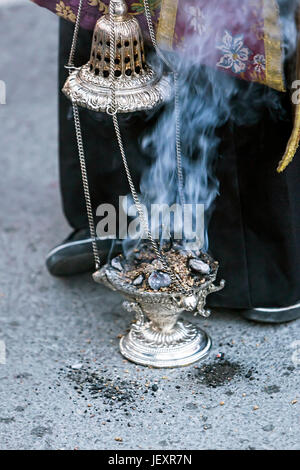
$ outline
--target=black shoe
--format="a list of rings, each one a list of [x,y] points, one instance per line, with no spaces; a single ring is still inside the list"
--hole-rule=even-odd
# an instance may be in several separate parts
[[[284,308],[258,308],[250,310],[246,310],[241,312],[242,317],[249,320],[261,323],[272,323],[276,324],[288,322],[295,320],[300,318],[300,302],[292,306]]]
[[[92,271],[95,266],[92,248],[92,242],[88,229],[81,229],[76,231],[75,231],[62,243],[50,251],[46,259],[46,265],[50,273],[54,276],[71,276],[73,275]],[[109,254],[114,255],[119,254],[122,250],[121,243],[117,240],[113,240],[108,238],[104,239],[97,238],[97,243],[101,262],[105,263]]]

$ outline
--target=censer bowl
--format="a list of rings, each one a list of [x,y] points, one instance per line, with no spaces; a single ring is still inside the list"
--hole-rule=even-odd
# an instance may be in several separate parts
[[[105,265],[93,275],[95,281],[102,284],[119,293],[126,299],[123,303],[125,310],[136,313],[136,320],[131,326],[129,333],[120,339],[120,351],[125,358],[138,364],[160,368],[187,366],[196,362],[207,355],[212,345],[209,335],[201,329],[184,320],[179,318],[185,310],[206,317],[210,316],[210,311],[205,308],[207,294],[221,290],[225,284],[223,280],[218,287],[214,283],[218,269],[216,265],[201,287],[194,288],[188,295],[175,292],[151,292],[142,290],[126,282],[115,269],[109,265]]]

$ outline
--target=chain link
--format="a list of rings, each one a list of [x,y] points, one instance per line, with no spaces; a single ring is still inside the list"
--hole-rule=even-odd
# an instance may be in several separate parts
[[[82,12],[83,0],[80,0],[79,3],[76,19],[73,35],[71,47],[69,57],[68,64],[67,68],[71,68],[74,67],[74,59],[76,51],[78,39],[78,35],[80,26],[81,14]]]
[[[89,185],[86,164],[83,142],[82,137],[81,127],[78,106],[74,103],[72,103],[75,128],[77,140],[78,149],[82,180],[85,199],[86,204],[86,208],[89,226],[90,233],[92,241],[92,247],[95,261],[95,265],[96,269],[99,269],[101,265],[100,257],[97,245],[97,238],[94,221],[92,206],[91,202]]]
[[[174,72],[174,77],[175,109],[176,136],[176,156],[177,168],[178,188],[180,203],[183,210],[185,204],[184,185],[184,179],[182,165],[182,159],[181,136],[181,113],[179,96],[178,87],[178,74]]]
[[[171,63],[158,46],[154,29],[151,12],[149,4],[149,0],[143,0],[144,3],[145,15],[148,27],[150,38],[155,49],[157,54],[168,68],[170,69],[173,74],[174,86],[174,100],[175,110],[176,132],[176,166],[178,183],[178,187],[179,197],[182,208],[183,208],[185,203],[184,188],[184,180],[182,166],[182,159],[181,136],[181,114],[179,94],[179,87],[178,83],[179,79],[179,75],[177,71]]]
[[[100,257],[97,245],[97,240],[94,220],[90,194],[89,184],[86,166],[86,162],[81,129],[80,118],[78,107],[74,102],[72,102],[73,114],[78,150],[81,173],[85,201],[90,233],[92,241],[92,247],[96,269],[99,269],[101,265]],[[70,75],[74,69],[74,58],[76,50],[82,10],[83,0],[80,0],[77,15],[69,58],[67,68]]]

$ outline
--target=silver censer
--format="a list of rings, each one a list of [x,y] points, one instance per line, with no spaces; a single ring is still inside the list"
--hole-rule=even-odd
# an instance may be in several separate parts
[[[159,292],[144,292],[134,286],[124,282],[118,273],[111,266],[107,265],[94,274],[94,280],[121,294],[126,299],[122,306],[129,312],[136,312],[136,321],[132,325],[129,333],[120,340],[120,349],[123,356],[133,362],[151,367],[170,367],[187,366],[201,359],[207,355],[211,347],[211,340],[207,333],[187,321],[180,319],[181,314],[186,311],[206,317],[210,316],[210,311],[205,308],[206,298],[209,294],[223,289],[226,282],[222,281],[218,287],[214,284],[218,268],[216,264],[204,284],[193,290],[188,294]]]
[[[147,64],[142,34],[138,21],[129,14],[125,0],[111,0],[108,14],[98,20],[94,30],[89,63],[78,68],[74,66],[74,60],[82,10],[83,0],[80,0],[68,66],[69,76],[63,88],[64,93],[72,102],[84,192],[96,266],[97,270],[93,276],[94,280],[121,294],[126,299],[123,305],[127,311],[135,312],[136,318],[128,334],[120,340],[120,350],[124,357],[138,364],[155,367],[167,367],[186,366],[199,360],[207,354],[211,346],[211,340],[205,332],[186,321],[179,319],[182,312],[187,311],[207,317],[210,313],[205,307],[207,294],[221,290],[224,286],[223,280],[218,287],[214,284],[218,268],[216,263],[211,263],[212,268],[204,283],[196,289],[183,293],[179,288],[178,293],[154,292],[143,291],[125,282],[109,264],[101,268],[90,196],[78,106],[97,112],[105,112],[112,117],[120,152],[128,180],[145,232],[149,234],[149,227],[142,211],[138,195],[134,187],[127,161],[117,114],[153,109],[172,98],[172,80],[170,74],[164,73],[162,65],[159,70],[154,70]],[[144,0],[145,13],[153,46],[164,63],[172,70],[172,67],[157,46],[148,0]],[[180,135],[176,134],[177,164],[178,175],[181,175]],[[161,254],[155,241],[149,235],[151,245],[160,260]],[[177,86],[177,72],[173,71],[175,95]],[[175,108],[179,101],[175,99]],[[176,124],[176,131],[181,127]]]

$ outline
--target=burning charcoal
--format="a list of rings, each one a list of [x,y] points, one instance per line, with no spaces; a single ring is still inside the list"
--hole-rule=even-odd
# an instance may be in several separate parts
[[[122,258],[123,257],[119,256],[117,257],[112,259],[111,262],[111,266],[115,269],[119,271],[123,271]]]
[[[189,267],[194,271],[199,272],[203,274],[209,274],[210,270],[210,266],[202,261],[198,259],[191,259],[189,262]]]
[[[139,286],[143,283],[144,279],[144,276],[142,275],[140,275],[133,280],[133,285],[135,286]]]
[[[152,290],[158,290],[164,287],[169,287],[171,283],[172,282],[170,277],[167,273],[160,271],[153,271],[151,275],[149,276],[148,281],[149,285]]]

